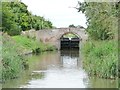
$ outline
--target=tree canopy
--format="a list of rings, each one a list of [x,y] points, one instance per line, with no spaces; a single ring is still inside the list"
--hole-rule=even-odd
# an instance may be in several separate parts
[[[69,27],[71,27],[75,28],[76,26],[73,24],[69,25]]]
[[[84,3],[78,2],[79,5],[78,12],[81,12],[85,14],[87,19],[87,24],[88,26],[87,31],[89,34],[89,35],[92,39],[99,40],[97,39],[102,40],[111,39],[115,38],[117,34],[118,24],[118,9],[120,9],[120,7],[117,6],[120,5],[116,2],[82,2]]]
[[[2,2],[2,30],[3,32],[7,32],[10,35],[16,35],[21,34],[19,33],[23,30],[24,31],[29,30],[33,28],[37,30],[44,29],[48,29],[53,27],[51,22],[50,21],[45,19],[44,17],[40,16],[34,15],[30,12],[27,9],[27,5],[24,4],[24,3],[16,1],[17,2]]]

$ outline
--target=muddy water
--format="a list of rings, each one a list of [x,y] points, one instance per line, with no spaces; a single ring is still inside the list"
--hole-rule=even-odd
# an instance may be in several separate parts
[[[43,53],[39,55],[30,55],[28,56],[29,64],[29,69],[24,71],[20,77],[20,78],[8,81],[4,84],[3,83],[3,88],[116,88],[117,86],[117,81],[115,80],[111,80],[101,79],[94,77],[89,77],[82,67],[82,61],[81,56],[78,50],[62,50],[64,51],[60,51]]]

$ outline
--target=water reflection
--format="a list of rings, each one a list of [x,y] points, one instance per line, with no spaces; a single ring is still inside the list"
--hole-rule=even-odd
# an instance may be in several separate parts
[[[71,50],[67,49],[69,50],[62,50],[61,53],[61,62],[63,67],[66,68],[77,68],[78,67],[79,59],[80,61],[79,55],[79,51],[77,50]]]
[[[43,53],[39,55],[34,55],[28,56],[29,62],[29,70],[25,70],[21,75],[20,78],[8,81],[2,85],[4,89],[5,88],[85,88],[89,87],[96,88],[113,88],[117,87],[116,81],[106,80],[105,79],[93,78],[88,77],[84,70],[83,70],[82,66],[82,62],[81,57],[78,50],[64,50],[60,51],[54,52],[49,52]]]
[[[87,87],[87,81],[88,81],[86,73],[84,72],[82,68],[80,68],[78,63],[79,63],[80,58],[79,57],[79,51],[73,50],[62,50],[62,51],[57,53],[60,53],[54,56],[46,57],[46,59],[42,59],[42,60],[39,65],[42,68],[39,68],[40,70],[34,71],[33,70],[33,74],[40,73],[38,74],[44,73],[44,77],[40,79],[36,79],[30,80],[28,85],[21,86],[21,87],[30,88],[83,88]],[[43,70],[40,69],[45,69]]]

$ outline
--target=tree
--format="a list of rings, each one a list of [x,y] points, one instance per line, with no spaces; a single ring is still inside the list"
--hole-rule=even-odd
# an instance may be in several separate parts
[[[115,3],[113,2],[84,2],[82,3],[78,2],[79,5],[78,12],[81,12],[85,14],[87,18],[88,28],[87,27],[87,32],[88,32],[90,37],[93,39],[101,39],[99,40],[113,39],[115,36],[116,31],[117,33],[117,19],[116,15],[118,14],[115,14],[119,11],[116,10]]]
[[[15,22],[16,18],[14,13],[13,15],[11,8],[10,9],[10,4],[6,2],[3,2],[2,5],[3,5],[2,10],[3,8],[2,13],[2,31],[4,32],[8,32],[9,35],[16,35],[20,34],[21,29],[18,24],[18,23]]]
[[[71,27],[75,28],[75,26],[76,25],[72,24],[68,26]]]
[[[19,35],[23,29],[23,31],[29,30],[33,28],[37,30],[44,29],[46,29],[53,28],[52,24],[49,20],[45,20],[45,18],[40,16],[34,15],[27,10],[27,6],[24,3],[16,1],[17,2],[3,2],[2,5],[2,10],[3,8],[2,13],[3,13],[2,16],[2,22],[3,20],[2,26],[2,30],[3,32],[7,32],[10,35]]]

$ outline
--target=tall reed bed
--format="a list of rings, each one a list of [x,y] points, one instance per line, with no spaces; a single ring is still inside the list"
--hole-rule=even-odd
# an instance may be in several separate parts
[[[108,78],[112,79],[113,78],[117,78],[118,76],[118,45],[117,41],[113,40],[108,40],[110,41],[105,40],[107,41],[87,41],[83,46],[82,51],[84,58],[83,63],[83,67],[88,73],[88,74],[92,75],[96,75],[96,76],[104,78]]]

